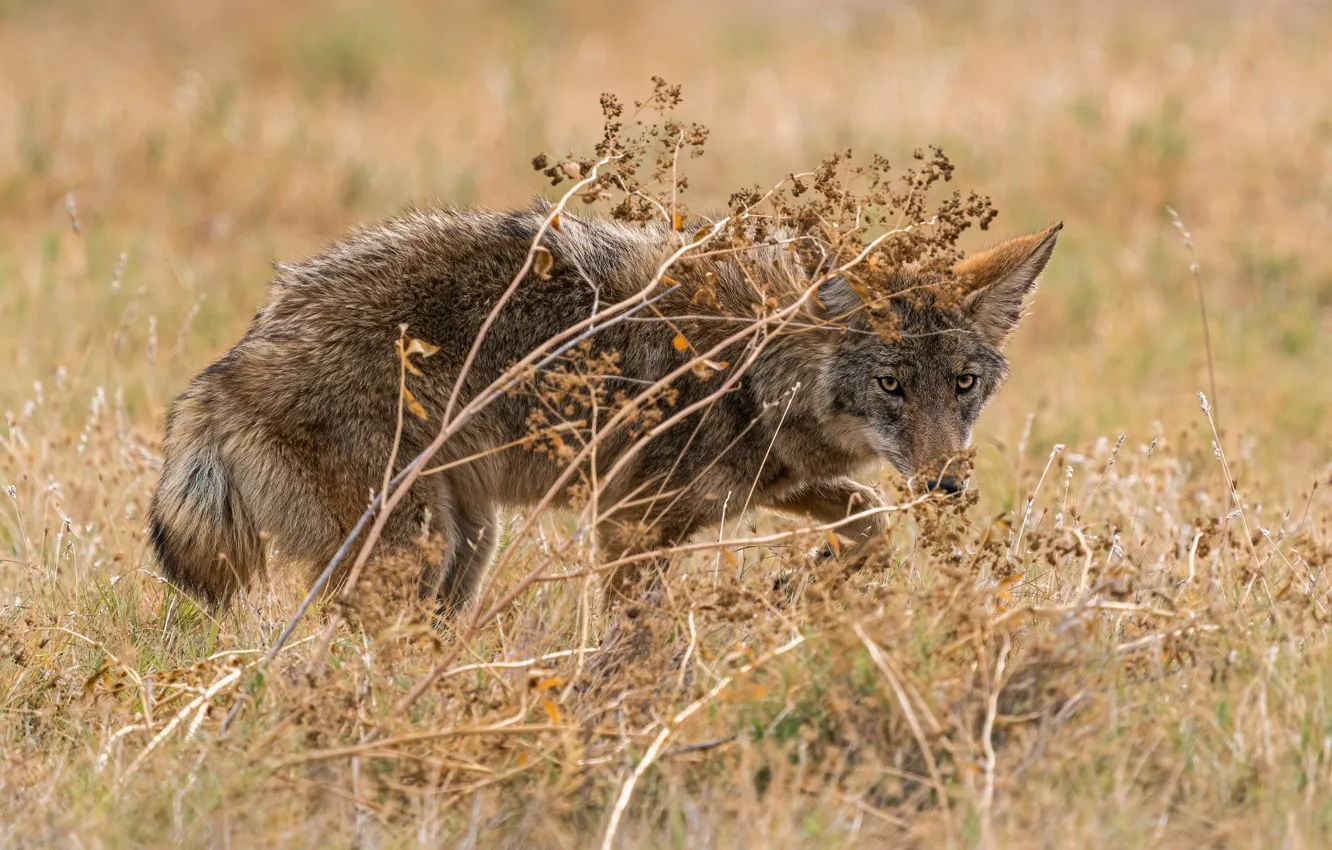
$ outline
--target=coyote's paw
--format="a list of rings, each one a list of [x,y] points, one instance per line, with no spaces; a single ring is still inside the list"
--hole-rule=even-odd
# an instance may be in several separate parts
[[[784,607],[793,602],[797,593],[810,584],[819,580],[820,574],[819,567],[837,559],[837,555],[830,542],[808,550],[805,554],[805,563],[799,566],[783,570],[772,581],[771,591],[779,597],[779,607]]]
[[[779,608],[786,608],[794,602],[796,596],[806,583],[809,578],[809,572],[801,569],[789,569],[783,571],[773,580],[772,591],[777,598],[774,605]]]

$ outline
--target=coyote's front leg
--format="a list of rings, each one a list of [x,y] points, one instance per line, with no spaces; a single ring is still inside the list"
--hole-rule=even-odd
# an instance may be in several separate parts
[[[811,518],[822,524],[832,524],[849,516],[884,507],[885,503],[877,490],[846,478],[836,478],[805,487],[785,498],[765,501],[763,507],[779,512]],[[860,565],[854,558],[848,558],[869,540],[887,532],[887,512],[879,511],[837,527],[834,533],[851,541],[850,545],[841,547],[842,560],[846,561],[850,570],[858,569]],[[792,597],[798,584],[792,581],[798,571],[784,571],[774,582],[773,589]],[[830,542],[825,542],[812,553],[815,563],[822,563],[834,559],[839,554]]]
[[[832,524],[853,515],[884,507],[885,503],[877,490],[847,478],[837,478],[807,486],[784,498],[766,502],[762,507],[789,515],[800,515],[811,518],[822,524]],[[843,549],[844,553],[856,549],[870,539],[887,531],[886,512],[879,511],[837,527],[833,532],[852,541],[851,546]],[[834,556],[833,548],[829,543],[820,548],[820,561]]]

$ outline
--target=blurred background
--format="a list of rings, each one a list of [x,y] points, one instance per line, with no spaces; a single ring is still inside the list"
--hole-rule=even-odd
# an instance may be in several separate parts
[[[1313,2],[891,2],[856,0],[635,3],[449,2],[85,2],[0,0],[0,363],[0,407],[21,419],[24,406],[58,390],[73,394],[67,418],[80,423],[99,386],[115,400],[119,425],[156,444],[164,407],[190,377],[238,339],[265,296],[270,262],[305,257],[356,224],[388,216],[407,204],[516,205],[549,188],[528,162],[537,153],[587,152],[600,137],[599,94],[644,98],[654,73],[685,86],[680,116],[711,128],[706,157],[690,163],[692,209],[721,205],[733,190],[810,168],[832,150],[848,147],[906,164],[913,148],[940,144],[957,166],[954,186],[990,195],[1001,214],[989,234],[968,233],[969,249],[1062,219],[1067,225],[1030,317],[1012,345],[1013,379],[978,427],[982,475],[1018,464],[1017,445],[1043,459],[1053,441],[1085,446],[1128,432],[1130,446],[1189,433],[1210,440],[1195,394],[1208,388],[1208,366],[1190,255],[1166,210],[1174,207],[1192,234],[1211,326],[1220,425],[1240,472],[1282,494],[1303,488],[1332,458],[1332,102],[1323,83],[1332,78],[1332,8]]]

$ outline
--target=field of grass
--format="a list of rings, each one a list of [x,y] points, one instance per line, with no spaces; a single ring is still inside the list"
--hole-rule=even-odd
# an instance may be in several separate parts
[[[544,4],[529,0],[443,3],[0,0],[0,412],[0,846],[410,847],[1332,846],[1332,344],[1332,54],[1332,9],[1316,2],[872,2],[868,0]],[[187,380],[237,340],[264,299],[272,262],[304,258],[347,230],[416,203],[509,207],[555,191],[529,164],[535,153],[587,152],[601,138],[600,93],[644,97],[657,74],[685,87],[680,116],[711,128],[705,156],[688,162],[690,209],[723,209],[733,190],[774,183],[847,147],[907,164],[914,148],[940,144],[956,164],[956,185],[990,196],[1001,213],[988,233],[967,232],[966,249],[1063,219],[1065,228],[1032,310],[1009,349],[1014,376],[978,424],[973,495],[903,508],[858,574],[784,598],[771,581],[796,558],[784,544],[678,556],[660,605],[636,613],[651,650],[598,679],[599,580],[536,581],[466,641],[428,631],[370,585],[346,606],[318,603],[270,665],[261,661],[306,590],[280,571],[216,618],[161,582],[142,527],[160,465],[162,413]],[[532,572],[581,574],[592,563],[547,557],[571,529],[558,514],[516,548],[483,608]],[[797,528],[762,514],[727,537]],[[886,470],[878,484],[904,502],[899,476]],[[320,651],[333,612],[348,620]]]

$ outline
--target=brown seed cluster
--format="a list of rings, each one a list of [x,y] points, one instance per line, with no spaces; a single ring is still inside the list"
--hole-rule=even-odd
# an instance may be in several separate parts
[[[897,319],[887,302],[900,298],[915,306],[958,307],[961,291],[950,270],[962,255],[956,242],[972,226],[985,231],[999,214],[988,197],[958,190],[940,195],[938,190],[954,178],[954,166],[940,147],[914,151],[911,165],[897,173],[887,158],[875,153],[866,164],[856,162],[850,149],[831,154],[811,172],[791,175],[772,188],[757,186],[732,193],[728,204],[729,224],[715,244],[739,260],[765,246],[794,252],[811,277],[838,267],[862,299],[872,327],[889,339],[895,334]],[[688,188],[685,161],[703,155],[708,129],[672,117],[684,98],[680,87],[655,76],[653,93],[626,116],[624,105],[613,94],[603,94],[604,134],[592,157],[567,156],[557,163],[541,153],[531,163],[555,184],[589,175],[597,160],[608,158],[610,162],[582,194],[585,204],[605,203],[615,220],[660,225],[700,237],[713,219],[691,215],[681,197]],[[932,284],[903,291],[895,272],[908,268],[934,278]],[[718,308],[712,289],[705,285],[694,288],[696,304]]]

